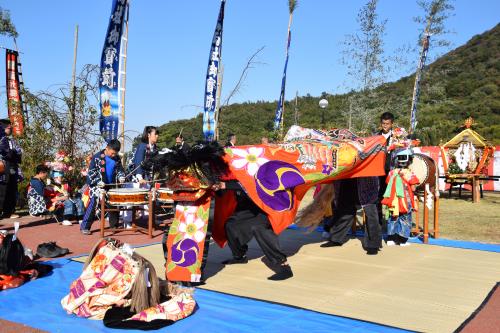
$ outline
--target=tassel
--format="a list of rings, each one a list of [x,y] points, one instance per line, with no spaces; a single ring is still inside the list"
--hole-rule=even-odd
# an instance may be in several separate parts
[[[152,287],[151,286],[149,275],[149,267],[146,267],[145,270],[145,280],[147,281],[145,281],[148,288]]]
[[[432,209],[433,205],[433,194],[431,193],[429,184],[426,184],[425,186],[425,190],[427,193],[427,202],[425,203],[428,208],[428,209]]]
[[[15,222],[14,225],[14,234],[12,238],[12,241],[15,241],[17,239],[17,235],[19,228],[20,224],[19,222]]]

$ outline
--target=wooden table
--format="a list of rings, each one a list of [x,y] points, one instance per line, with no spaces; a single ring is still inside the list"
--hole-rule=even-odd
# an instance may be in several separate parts
[[[472,186],[472,197],[473,203],[478,203],[483,196],[482,183],[486,181],[498,181],[500,178],[500,176],[486,176],[482,174],[453,174],[451,175],[441,176],[438,178],[444,178],[446,183],[450,185],[449,191],[449,195],[451,198],[452,187],[458,185],[459,187],[459,197],[461,197],[462,187],[467,184]]]

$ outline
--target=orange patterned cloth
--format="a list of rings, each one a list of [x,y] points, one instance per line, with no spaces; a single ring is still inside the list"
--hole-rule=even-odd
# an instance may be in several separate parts
[[[169,229],[167,240],[168,251],[166,261],[166,276],[168,281],[179,281],[200,282],[201,278],[201,268],[203,260],[205,248],[205,241],[209,222],[211,198],[207,195],[197,201],[191,202],[178,202],[176,205],[175,217]]]
[[[80,277],[71,284],[70,289],[70,293],[61,300],[62,307],[66,310],[68,314],[73,313],[80,317],[84,317],[92,319],[102,319],[106,311],[113,305],[121,305],[125,303],[125,298],[131,290],[139,271],[139,264],[129,256],[109,243],[105,246],[101,247],[89,265],[83,271]]]
[[[231,174],[227,176],[227,180],[231,179],[238,180],[251,199],[268,215],[274,231],[278,234],[289,226],[294,220],[301,201],[307,191],[314,185],[331,182],[338,179],[378,176],[384,175],[385,149],[385,138],[381,136],[336,140],[326,136],[312,137],[308,135],[283,144],[227,147],[225,158],[229,166]],[[229,193],[222,201],[216,197],[215,220],[213,231],[213,238],[221,247],[226,241],[223,224],[234,211],[234,200]]]
[[[27,281],[28,279],[25,275],[21,274],[13,276],[14,275],[1,275],[0,273],[0,290],[4,290],[18,287],[25,283],[26,279]]]

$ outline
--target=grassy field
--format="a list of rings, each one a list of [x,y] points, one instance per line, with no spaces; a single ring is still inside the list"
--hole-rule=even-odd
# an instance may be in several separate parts
[[[500,243],[500,193],[496,192],[485,192],[483,197],[479,203],[472,203],[471,193],[464,191],[461,198],[458,198],[458,194],[454,193],[451,198],[448,198],[448,193],[442,193],[440,198],[439,221],[440,238],[476,241],[490,243]],[[312,199],[312,191],[309,191],[303,201],[301,207],[305,207]],[[422,228],[423,210],[423,204],[420,203],[420,225]],[[433,209],[430,212],[430,229],[433,225]]]
[[[456,193],[449,199],[447,193],[442,195],[440,199],[439,219],[440,237],[452,239],[467,240],[496,243],[500,243],[500,193],[496,192],[485,192],[483,197],[479,203],[472,203],[471,192],[464,192],[461,199]]]

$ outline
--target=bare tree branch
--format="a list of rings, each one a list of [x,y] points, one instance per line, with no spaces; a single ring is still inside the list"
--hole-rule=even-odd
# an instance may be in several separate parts
[[[246,65],[241,73],[241,74],[237,83],[233,89],[229,94],[224,103],[222,103],[226,106],[230,104],[229,103],[230,99],[238,93],[247,76],[249,70],[255,68],[254,66],[260,64],[265,64],[265,63],[253,60],[257,57],[257,56],[265,47],[266,46],[261,46],[258,50],[254,52],[247,62]]]

